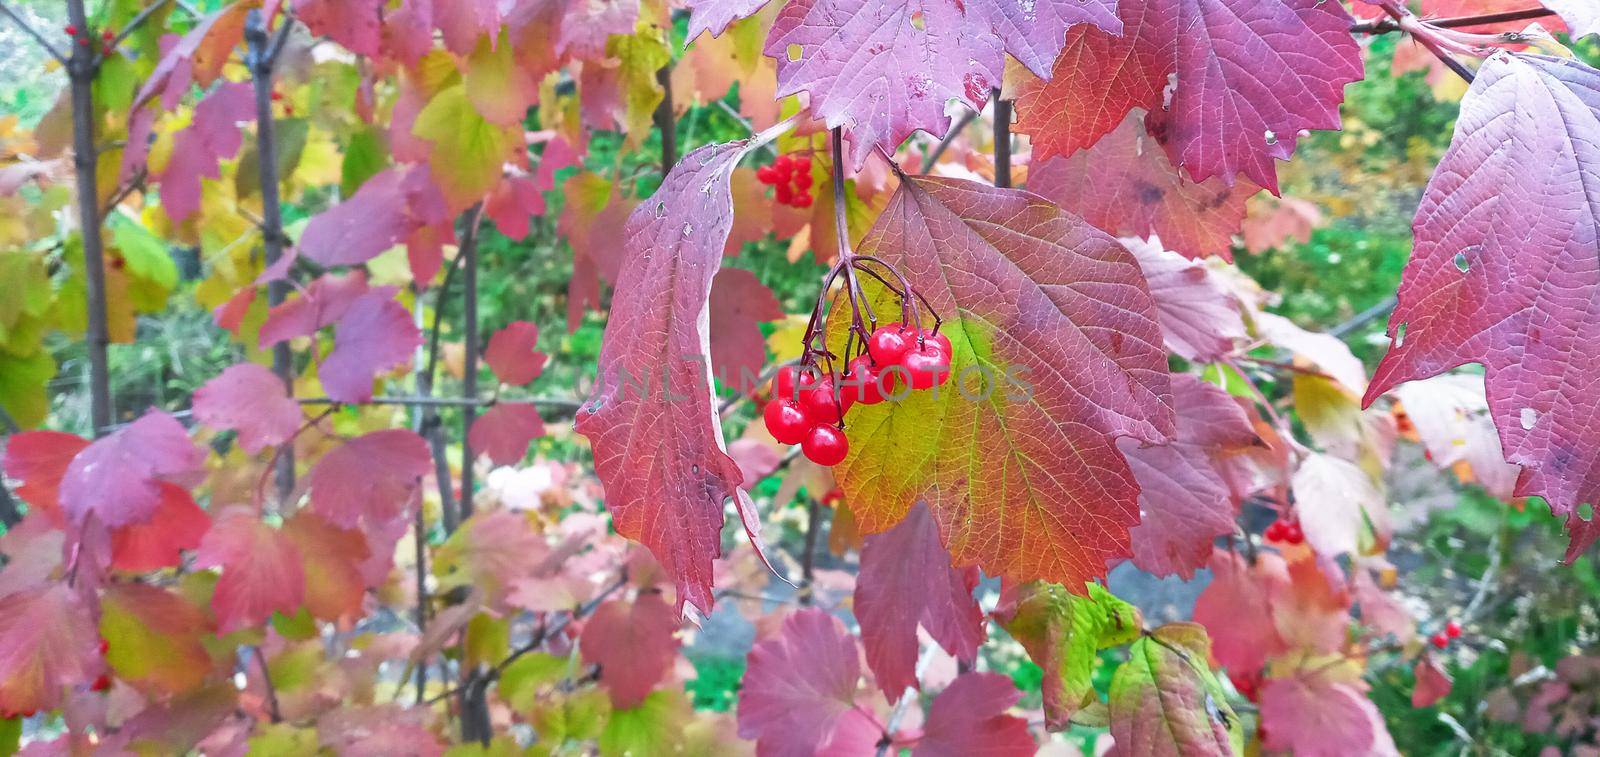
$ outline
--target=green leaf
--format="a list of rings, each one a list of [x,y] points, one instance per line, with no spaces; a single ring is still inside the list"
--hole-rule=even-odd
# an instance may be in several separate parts
[[[499,679],[498,690],[501,699],[518,712],[527,712],[535,705],[539,689],[568,677],[571,667],[571,659],[538,652],[533,652],[522,656],[505,667]]]
[[[1042,670],[1044,678],[1041,685],[1047,726],[1052,731],[1064,729],[1093,691],[1092,677],[1099,649],[1124,644],[1139,637],[1143,621],[1138,610],[1097,584],[1088,584],[1088,596],[1075,595],[1059,584],[1035,582],[1015,590],[994,613],[1003,628],[1026,649],[1030,657]]]
[[[274,122],[275,161],[277,177],[280,185],[288,180],[300,162],[309,135],[309,122],[305,119],[281,119]],[[235,175],[235,191],[239,198],[260,196],[259,160],[253,139],[242,152]]]
[[[530,719],[543,744],[547,744],[554,750],[566,741],[583,742],[599,738],[611,713],[610,698],[601,690],[592,688],[565,695],[558,693],[540,700]]]
[[[693,715],[684,693],[674,690],[662,690],[651,693],[638,707],[612,711],[611,717],[599,739],[601,755],[641,755],[673,752],[681,744],[684,727]]]
[[[1208,665],[1210,643],[1203,626],[1191,623],[1173,623],[1161,627],[1132,644],[1129,660],[1118,669],[1112,681],[1109,696],[1110,730],[1119,748],[1133,755],[1226,755],[1243,753],[1244,737],[1241,721],[1228,703],[1225,692]]]
[[[115,214],[110,223],[113,243],[120,252],[125,263],[125,270],[131,277],[151,283],[168,292],[178,284],[178,271],[165,242],[135,221],[121,214]]]
[[[476,110],[461,84],[457,84],[436,94],[417,116],[412,133],[433,144],[429,162],[435,181],[453,206],[465,207],[481,199],[500,179],[503,165],[514,149],[522,149],[522,130],[516,126],[502,127],[489,122]]]
[[[33,428],[43,423],[49,409],[48,382],[56,374],[56,363],[47,350],[36,350],[26,355],[16,355],[0,349],[0,405],[21,428]]]
[[[341,196],[348,198],[354,195],[365,181],[383,169],[387,163],[389,155],[387,144],[381,131],[374,126],[352,134],[345,149],[341,170]]]

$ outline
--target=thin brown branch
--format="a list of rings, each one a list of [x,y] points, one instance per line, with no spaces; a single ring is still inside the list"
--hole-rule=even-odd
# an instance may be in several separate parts
[[[94,84],[100,62],[88,45],[75,45],[66,65],[69,75],[72,110],[74,167],[86,289],[86,344],[90,373],[91,424],[98,435],[113,422],[114,412],[110,387],[108,354],[109,336],[104,248],[98,186]],[[84,0],[67,0],[69,22],[84,34],[88,33],[88,20]]]
[[[1443,63],[1453,72],[1470,84],[1476,78],[1472,71],[1442,47],[1424,23],[1420,21],[1407,9],[1396,0],[1381,0],[1380,7],[1395,23],[1399,30],[1407,32],[1414,39]]]
[[[249,647],[253,657],[257,660],[264,685],[270,719],[274,724],[283,722],[278,699],[267,661],[259,645],[253,645]]]
[[[360,403],[345,403],[326,397],[296,398],[301,405],[392,405],[418,407],[458,407],[485,408],[501,404],[510,405],[532,405],[575,412],[582,405],[582,400],[569,398],[481,399],[466,397],[437,397],[426,395],[412,396],[376,396]]]
[[[1555,11],[1542,7],[1534,7],[1520,10],[1465,16],[1430,19],[1424,19],[1423,23],[1436,28],[1459,28],[1536,19],[1555,15]],[[1354,34],[1380,35],[1401,30],[1400,24],[1394,18],[1385,18],[1354,24],[1349,30]]]
[[[476,417],[478,389],[478,376],[482,346],[479,339],[478,284],[478,235],[483,215],[483,205],[479,203],[463,213],[466,229],[458,252],[463,259],[462,282],[464,357],[462,397],[473,401],[462,406],[461,450],[462,454],[460,495],[458,508],[462,521],[471,516],[474,508],[475,472],[475,454],[469,439],[470,428]]]

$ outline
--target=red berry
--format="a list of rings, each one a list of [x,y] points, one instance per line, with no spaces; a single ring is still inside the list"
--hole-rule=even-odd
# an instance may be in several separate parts
[[[800,208],[808,208],[812,206],[813,202],[813,196],[808,192],[802,192],[792,200],[791,204],[795,207]]]
[[[809,175],[811,168],[811,159],[803,155],[797,155],[793,157],[793,164],[794,168],[797,173]]]
[[[800,393],[815,386],[821,377],[820,371],[814,366],[808,365],[785,365],[778,370],[773,380],[772,387],[772,397],[791,400],[799,403]]]
[[[103,692],[107,690],[111,687],[111,682],[108,675],[102,674],[92,683],[91,690],[97,692]]]
[[[102,46],[102,56],[108,57],[114,54],[114,46],[108,43]]]
[[[791,445],[797,444],[804,440],[813,423],[806,413],[793,400],[781,399],[773,399],[766,404],[764,411],[764,418],[767,429],[778,442]]]
[[[831,379],[824,377],[817,381],[814,387],[808,390],[802,391],[800,404],[809,418],[819,424],[827,424],[838,423],[854,402],[854,398],[848,397],[836,389],[834,383]]]
[[[900,363],[909,373],[908,383],[914,389],[927,389],[945,383],[950,375],[950,350],[948,338],[941,336],[926,338],[920,347],[915,345],[902,356]]]
[[[292,116],[294,113],[294,107],[289,104],[285,104],[284,111],[286,116]]]
[[[776,176],[783,181],[787,181],[792,174],[794,168],[792,159],[788,156],[781,156],[776,159],[772,165],[773,170]]]
[[[818,425],[810,431],[802,444],[802,451],[807,458],[818,465],[833,466],[844,460],[848,452],[848,443],[844,433],[834,426],[826,425]]]
[[[822,497],[821,502],[828,505],[832,506],[843,500],[843,493],[839,488],[833,488]]]
[[[78,29],[75,25],[69,24],[64,27],[64,32],[69,36],[75,37],[78,33]]]
[[[1285,541],[1286,526],[1282,520],[1275,520],[1264,529],[1263,535],[1266,540],[1276,542]]]
[[[1290,521],[1286,526],[1284,540],[1290,544],[1295,545],[1304,543],[1304,534],[1300,523],[1297,521]]]
[[[1435,648],[1443,649],[1449,645],[1449,637],[1443,632],[1435,633],[1435,634],[1430,639],[1430,641]]]
[[[813,178],[809,172],[796,172],[792,178],[792,182],[797,189],[806,190],[812,187],[813,183]]]
[[[762,166],[757,169],[756,174],[758,181],[764,184],[773,185],[779,183],[779,179],[774,169],[770,166]]]
[[[888,366],[898,364],[912,344],[915,334],[903,324],[895,323],[878,327],[869,337],[867,347],[869,353],[879,366]]]
[[[857,402],[866,405],[879,404],[895,391],[897,382],[895,373],[885,373],[872,360],[870,355],[861,355],[848,364],[845,375],[841,382],[841,393],[848,405]]]
[[[109,42],[113,40],[115,36],[111,30],[108,29],[103,31],[101,36],[103,41]]]
[[[775,199],[780,204],[789,205],[793,199],[793,193],[790,187],[787,183],[780,183],[775,186]]]
[[[1448,638],[1453,639],[1459,638],[1463,634],[1463,629],[1457,621],[1451,620],[1445,625],[1444,632]]]
[[[99,654],[103,656],[107,654],[109,650],[109,643],[106,639],[101,639],[99,643]]]
[[[78,44],[85,47],[89,46],[90,40],[88,36],[81,36],[77,38]]]
[[[281,92],[277,91],[273,91],[270,96],[272,101],[278,101],[282,100],[283,96]]]

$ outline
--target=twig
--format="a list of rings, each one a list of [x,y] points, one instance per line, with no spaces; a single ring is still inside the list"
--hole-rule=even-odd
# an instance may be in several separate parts
[[[924,157],[919,173],[927,174],[947,150],[952,143],[978,115],[978,111],[967,108],[931,152]]]
[[[157,0],[150,5],[144,8],[119,31],[111,41],[109,46],[114,47],[118,46],[141,27],[155,12],[165,5],[170,0]]]
[[[1518,10],[1467,16],[1427,19],[1422,22],[1437,28],[1458,28],[1535,19],[1555,15],[1555,12],[1547,8],[1539,7]],[[1379,35],[1401,30],[1401,26],[1392,18],[1375,20],[1354,24],[1350,29],[1352,34]]]
[[[478,203],[464,213],[466,230],[459,248],[459,254],[463,259],[463,295],[463,331],[465,351],[462,396],[471,400],[472,404],[462,405],[462,455],[460,496],[458,508],[462,521],[470,517],[474,509],[475,469],[475,456],[469,437],[470,429],[476,417],[478,378],[481,350],[478,325],[478,234],[483,214],[483,204]]]
[[[20,28],[31,37],[59,64],[66,65],[68,61],[67,57],[50,43],[41,33],[17,14],[5,2],[0,2],[0,12],[9,18]],[[80,31],[86,33],[80,26]]]
[[[90,368],[91,423],[97,434],[112,423],[114,414],[110,389],[108,351],[109,341],[104,253],[98,186],[94,84],[98,68],[98,58],[88,45],[75,45],[70,58],[65,63],[69,76],[72,107],[74,164],[76,173],[76,189],[86,286],[87,327],[85,336]],[[70,23],[87,35],[88,21],[84,0],[68,0],[67,4]]]
[[[575,411],[581,406],[582,400],[565,398],[491,399],[479,399],[467,397],[437,397],[421,395],[417,396],[376,396],[362,402],[354,403],[341,402],[328,397],[318,397],[298,398],[296,401],[304,405],[392,405],[422,407],[461,407],[482,408],[497,405],[531,405]]]
[[[278,700],[267,662],[263,653],[258,645],[251,645],[250,650],[258,662],[265,690],[271,723],[282,723],[282,718]]]
[[[995,172],[994,186],[1001,188],[1012,187],[1011,144],[1010,130],[1012,113],[1012,103],[1008,100],[1002,99],[1000,90],[996,87],[993,91],[994,110]]]
[[[1292,362],[1253,357],[1248,355],[1233,355],[1233,360],[1270,368],[1275,368],[1288,371],[1322,378],[1332,381],[1338,381],[1334,377],[1326,373],[1312,368],[1296,365]]]
[[[678,160],[676,125],[674,114],[674,101],[671,83],[673,64],[670,60],[656,72],[657,82],[663,87],[664,95],[652,116],[655,125],[660,132],[661,142],[661,171],[663,178],[667,175]]]
[[[1383,301],[1359,313],[1348,320],[1333,327],[1327,332],[1336,337],[1342,337],[1362,327],[1371,321],[1389,314],[1397,307],[1398,301],[1396,296],[1392,295]]]
[[[1391,17],[1402,31],[1409,33],[1414,39],[1455,73],[1470,84],[1475,78],[1471,70],[1440,46],[1438,40],[1431,35],[1426,27],[1407,9],[1397,4],[1397,0],[1381,0],[1380,8]]]
[[[815,497],[808,497],[809,502],[808,506],[807,523],[801,562],[801,579],[799,603],[803,606],[811,606],[814,602],[813,581],[814,577],[815,555],[821,518],[819,500]]]

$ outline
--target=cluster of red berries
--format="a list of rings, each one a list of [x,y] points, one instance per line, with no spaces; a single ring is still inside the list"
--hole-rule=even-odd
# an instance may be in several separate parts
[[[1280,519],[1273,522],[1265,529],[1263,535],[1269,541],[1293,545],[1298,545],[1304,543],[1304,535],[1301,525],[1297,519],[1282,520]]]
[[[81,34],[79,29],[76,25],[68,24],[63,29],[67,36],[75,39],[80,46],[89,47],[92,43],[92,39],[87,33]],[[113,43],[115,39],[115,34],[111,29],[103,30],[100,36],[102,54],[109,57],[114,51]]]
[[[836,379],[821,372],[814,364],[790,365],[780,369],[773,381],[772,398],[763,410],[766,427],[776,440],[787,445],[799,444],[807,458],[818,465],[834,466],[847,456],[848,443],[842,429],[843,416],[854,404],[875,405],[895,395],[902,382],[912,389],[927,389],[944,383],[950,376],[951,345],[947,336],[897,323],[877,328],[867,341],[867,350],[847,364],[842,376]]]
[[[1447,647],[1452,640],[1459,638],[1462,634],[1463,630],[1459,623],[1454,620],[1449,620],[1442,630],[1433,634],[1430,638],[1430,643],[1435,647],[1439,649],[1443,649]]]
[[[759,182],[774,187],[775,199],[778,203],[798,208],[807,208],[813,204],[813,198],[810,192],[813,182],[810,158],[803,155],[784,155],[778,157],[771,165],[759,167],[756,173]]]

